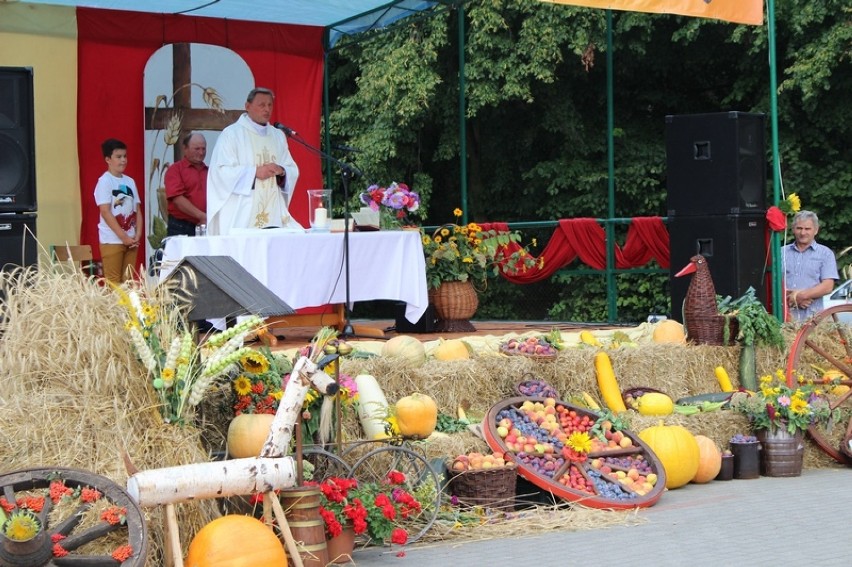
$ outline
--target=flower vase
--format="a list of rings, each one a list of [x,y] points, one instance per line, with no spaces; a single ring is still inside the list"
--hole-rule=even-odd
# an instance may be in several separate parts
[[[435,330],[439,332],[472,332],[476,330],[469,320],[475,313],[478,307],[478,296],[472,282],[450,281],[442,283],[438,288],[428,290],[429,302],[434,305],[438,320]]]
[[[764,476],[781,477],[800,476],[802,471],[804,450],[803,431],[798,429],[793,435],[785,428],[771,428],[757,431],[756,435],[762,446],[761,465],[761,471]]]
[[[397,215],[397,211],[393,209],[381,208],[379,212],[380,230],[400,230],[402,226],[402,221]]]
[[[355,533],[354,528],[350,525],[344,525],[341,533],[337,536],[327,539],[327,550],[330,563],[339,564],[352,562],[352,555],[355,545]]]

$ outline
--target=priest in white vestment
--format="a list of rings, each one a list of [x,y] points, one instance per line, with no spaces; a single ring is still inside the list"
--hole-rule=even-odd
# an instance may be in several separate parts
[[[223,130],[216,143],[210,161],[207,188],[207,235],[228,235],[235,229],[278,227],[302,228],[291,218],[287,207],[298,179],[299,170],[290,153],[285,134],[269,124],[275,95],[268,89],[256,88],[249,93],[245,107],[246,111],[236,122]]]

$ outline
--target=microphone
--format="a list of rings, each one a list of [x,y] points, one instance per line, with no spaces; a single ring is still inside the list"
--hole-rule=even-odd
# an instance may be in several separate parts
[[[297,135],[297,132],[279,122],[276,122],[272,124],[274,128],[282,130],[287,137],[292,137]]]
[[[350,153],[359,153],[363,151],[359,149],[351,146],[341,144],[333,144],[332,149]]]

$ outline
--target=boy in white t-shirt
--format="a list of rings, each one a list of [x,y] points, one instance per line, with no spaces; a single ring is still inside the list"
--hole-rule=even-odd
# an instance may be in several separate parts
[[[124,143],[116,139],[107,139],[102,144],[102,150],[108,169],[98,180],[94,193],[95,201],[99,208],[100,218],[98,225],[100,248],[104,276],[108,281],[118,284],[131,277],[137,255],[141,235],[137,230],[137,219],[141,218],[140,202],[134,180],[123,174],[127,164],[127,149]]]

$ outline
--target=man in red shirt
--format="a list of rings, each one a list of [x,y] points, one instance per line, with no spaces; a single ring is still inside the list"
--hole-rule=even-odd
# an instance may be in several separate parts
[[[164,179],[168,208],[167,236],[184,235],[195,236],[197,225],[206,224],[206,201],[208,166],[203,162],[206,155],[206,141],[203,135],[196,133],[191,133],[183,139],[183,158],[168,168]]]

